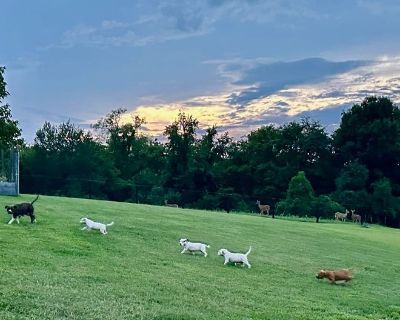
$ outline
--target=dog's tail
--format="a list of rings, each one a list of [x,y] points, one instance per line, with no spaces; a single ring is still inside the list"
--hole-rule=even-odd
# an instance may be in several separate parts
[[[31,205],[35,204],[33,203],[36,202],[38,200],[39,196],[39,193],[36,198],[31,202]]]
[[[207,248],[210,248],[210,245],[206,245]]]
[[[112,223],[107,224],[107,226],[111,226],[115,223],[114,222],[110,222]]]
[[[249,249],[245,254],[247,256],[248,256],[252,249],[251,245]]]

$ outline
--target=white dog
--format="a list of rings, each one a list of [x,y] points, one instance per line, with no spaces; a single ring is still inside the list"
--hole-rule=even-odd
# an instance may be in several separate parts
[[[225,262],[224,260],[224,264],[225,266],[228,262],[232,262],[236,264],[239,263],[241,263],[244,268],[244,264],[245,265],[249,268],[251,268],[251,266],[249,262],[248,261],[248,256],[251,251],[251,245],[249,249],[246,254],[238,253],[234,253],[230,252],[226,249],[220,249],[218,252],[218,256],[224,256]]]
[[[112,226],[114,223],[115,222],[108,223],[110,224],[105,224],[93,221],[88,218],[84,217],[85,218],[81,218],[80,223],[84,223],[87,225],[80,230],[86,230],[90,231],[92,229],[96,229],[100,231],[103,235],[107,234],[107,228],[108,226]]]
[[[201,243],[194,243],[189,241],[188,239],[183,238],[179,240],[180,245],[184,248],[183,249],[181,253],[182,254],[188,251],[193,253],[197,251],[199,251],[203,253],[205,258],[207,255],[206,249],[210,247],[209,245]]]

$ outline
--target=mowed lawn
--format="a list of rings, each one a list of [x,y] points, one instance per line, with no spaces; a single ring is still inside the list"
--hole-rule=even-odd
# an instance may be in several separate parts
[[[101,201],[41,196],[35,204],[38,223],[31,226],[27,217],[21,219],[21,224],[6,225],[10,216],[3,210],[0,222],[0,319],[275,319],[375,319],[400,319],[400,231],[376,226],[365,228],[349,223],[339,223],[324,221],[320,224],[243,215]],[[355,280],[346,285],[330,285],[327,280],[316,280],[315,273],[321,268],[338,268],[342,267],[354,268]],[[252,268],[247,269],[237,266],[223,266],[223,258],[216,255],[218,249],[224,247],[234,251],[246,252],[251,244],[253,249],[249,257]],[[178,240],[181,236],[211,244],[209,255],[206,259],[199,255],[181,254]],[[81,231],[79,220],[83,215],[102,222],[115,222],[105,237],[94,231]],[[33,200],[33,194],[20,197],[0,197],[0,205]]]

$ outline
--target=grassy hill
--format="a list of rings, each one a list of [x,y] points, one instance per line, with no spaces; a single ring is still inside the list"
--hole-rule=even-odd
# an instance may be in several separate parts
[[[35,205],[38,223],[31,225],[26,217],[21,220],[21,224],[6,225],[10,216],[3,210],[0,226],[0,319],[226,319],[400,319],[400,231],[376,226],[365,228],[349,223],[313,223],[221,213],[112,202],[41,196]],[[335,268],[350,267],[355,269],[355,280],[347,285],[331,285],[326,281],[317,280],[313,274],[321,268]],[[216,255],[218,249],[224,247],[232,250],[245,252],[251,244],[253,250],[249,257],[252,269],[223,265],[223,258]],[[178,240],[181,236],[211,244],[208,258],[197,255],[181,255]],[[115,223],[105,237],[94,231],[81,231],[79,221],[81,216],[89,216],[98,221]],[[0,197],[0,205],[23,201],[32,200],[33,196]]]

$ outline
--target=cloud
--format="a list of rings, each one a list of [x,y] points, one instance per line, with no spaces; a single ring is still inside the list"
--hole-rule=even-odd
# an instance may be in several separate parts
[[[366,10],[370,13],[377,16],[378,15],[398,15],[400,12],[400,4],[398,0],[388,0],[384,1],[380,0],[358,0],[357,5],[361,8]]]
[[[41,66],[41,62],[40,62],[36,59],[34,57],[28,56],[19,56],[14,60],[8,63],[6,63],[8,69],[13,71],[16,72],[29,72],[34,71]]]
[[[53,48],[69,48],[79,46],[96,46],[107,47],[130,46],[141,46],[201,36],[213,31],[218,21],[225,18],[236,21],[258,23],[263,24],[268,23],[283,24],[283,17],[289,18],[298,17],[306,19],[321,19],[323,15],[312,10],[309,0],[271,0],[267,1],[251,0],[232,0],[228,1],[220,0],[167,0],[157,1],[155,6],[145,1],[140,1],[135,4],[148,10],[131,21],[103,20],[99,25],[77,25],[64,32],[60,43],[47,46],[40,48],[46,50]]]
[[[189,33],[196,32],[207,29],[216,19],[216,14],[207,14],[207,12],[210,13],[207,6],[203,1],[193,1],[169,1],[162,3],[159,7],[160,12],[164,20],[166,20],[171,27],[179,32]]]
[[[333,62],[318,58],[310,58],[302,60],[290,62],[279,62],[267,64],[258,64],[253,66],[242,73],[241,77],[234,82],[234,84],[248,87],[248,89],[242,91],[238,94],[232,94],[229,99],[229,103],[241,105],[241,107],[256,98],[261,98],[269,95],[279,90],[295,85],[299,85],[306,83],[318,82],[330,76],[333,76],[360,67],[369,63],[366,61],[355,61]]]
[[[146,128],[148,134],[157,136],[161,135],[164,128],[174,120],[181,109],[197,118],[200,122],[202,129],[212,125],[217,125],[222,130],[229,130],[232,135],[239,137],[263,125],[272,124],[280,124],[306,116],[319,120],[331,131],[336,128],[340,120],[340,113],[353,104],[359,103],[368,95],[388,96],[396,103],[400,103],[400,57],[385,58],[367,62],[347,61],[341,62],[317,61],[318,66],[321,62],[323,66],[319,72],[314,70],[309,72],[305,70],[304,66],[310,67],[310,61],[306,60],[284,63],[284,70],[291,65],[291,72],[284,72],[280,75],[261,72],[247,74],[244,72],[241,77],[242,81],[236,81],[237,86],[233,83],[227,86],[228,90],[214,95],[194,97],[190,99],[168,103],[146,104],[136,107],[132,112],[145,117],[147,121]],[[257,83],[264,83],[277,76],[278,80],[276,85],[271,85],[268,90],[258,90]],[[254,95],[246,95],[246,105],[240,105],[231,101],[232,96],[242,97],[242,93],[254,92]],[[308,82],[303,73],[309,74]],[[271,70],[277,71],[275,64]],[[260,68],[265,68],[269,68],[267,64]],[[286,83],[283,75],[288,77]]]
[[[178,40],[203,35],[207,30],[199,30],[195,29],[191,30],[178,30],[165,28],[161,28],[162,31],[152,32],[143,31],[134,24],[111,21],[103,21],[100,26],[95,27],[86,25],[79,25],[65,32],[64,33],[60,44],[46,46],[41,49],[62,48],[70,48],[79,46],[90,47],[117,47],[126,46],[139,47],[174,40]],[[140,24],[144,24],[148,22],[143,22]]]
[[[103,22],[102,20],[101,27],[104,29],[114,29],[125,28],[129,27],[129,24],[127,23],[120,22],[113,20],[104,20]]]

